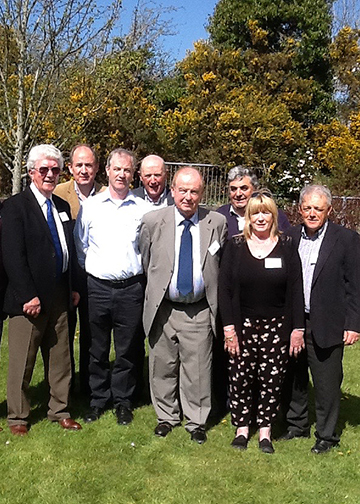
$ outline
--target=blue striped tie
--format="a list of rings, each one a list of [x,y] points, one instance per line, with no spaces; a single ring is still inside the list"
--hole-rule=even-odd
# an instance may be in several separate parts
[[[52,203],[50,199],[46,199],[47,209],[47,221],[50,231],[55,250],[56,260],[56,276],[58,280],[61,277],[63,264],[63,257],[62,250],[56,225],[53,214]]]
[[[185,296],[193,291],[193,264],[192,241],[192,237],[190,227],[193,223],[189,220],[185,220],[181,222],[184,226],[184,228],[181,236],[181,240],[179,256],[178,274],[177,281],[177,289],[181,295]]]

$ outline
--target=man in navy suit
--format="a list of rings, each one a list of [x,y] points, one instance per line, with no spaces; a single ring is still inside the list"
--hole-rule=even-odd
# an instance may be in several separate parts
[[[47,415],[49,420],[58,422],[64,429],[77,430],[81,429],[81,425],[71,419],[68,410],[68,402],[71,371],[68,331],[68,309],[79,300],[78,292],[71,292],[72,259],[74,250],[70,209],[68,203],[53,194],[63,163],[61,152],[52,145],[39,145],[31,149],[27,163],[28,172],[32,184],[21,193],[12,197],[5,202],[2,214],[3,261],[8,278],[8,283],[5,295],[4,310],[9,316],[9,364],[7,398],[8,408],[8,424],[12,434],[22,436],[27,434],[30,409],[28,390],[36,359],[37,351],[41,349],[44,363],[45,377],[50,387],[50,396]]]
[[[307,388],[309,379],[308,366],[312,375],[315,392],[316,429],[316,442],[312,449],[313,453],[320,454],[328,451],[339,443],[339,437],[335,432],[340,409],[341,385],[343,376],[342,361],[344,345],[351,345],[358,340],[360,329],[360,239],[357,233],[338,225],[328,220],[331,210],[331,194],[327,187],[317,185],[308,185],[301,191],[299,210],[304,223],[287,231],[293,238],[297,245],[302,263],[306,319],[305,348],[290,364],[284,391],[288,429],[281,439],[288,440],[298,437],[309,437],[308,405]]]

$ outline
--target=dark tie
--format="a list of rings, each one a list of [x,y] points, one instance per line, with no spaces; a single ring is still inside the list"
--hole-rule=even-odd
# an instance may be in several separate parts
[[[62,273],[63,259],[62,250],[56,225],[53,214],[51,199],[46,199],[47,209],[47,221],[50,231],[55,250],[56,260],[56,277],[59,279]]]
[[[177,281],[177,289],[181,295],[185,296],[193,291],[193,265],[192,242],[192,236],[190,231],[190,227],[193,223],[189,220],[184,220],[182,223],[184,226],[183,232],[181,236],[181,240],[179,256],[178,274]]]

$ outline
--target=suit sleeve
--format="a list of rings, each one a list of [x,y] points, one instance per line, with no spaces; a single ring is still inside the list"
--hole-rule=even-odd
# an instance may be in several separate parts
[[[142,264],[144,271],[145,275],[147,275],[149,265],[150,257],[150,233],[146,218],[143,218],[140,228],[139,235],[139,248],[141,256]]]
[[[345,286],[346,308],[346,313],[344,330],[351,330],[356,332],[360,332],[360,238],[357,233],[353,232],[351,238],[351,240],[347,247],[344,262],[344,276]]]
[[[2,246],[4,267],[10,282],[13,295],[19,304],[23,305],[38,295],[27,258],[25,229],[24,228],[25,224],[21,214],[21,209],[16,199],[11,199],[5,202],[2,214],[2,222],[3,226],[2,233]]]

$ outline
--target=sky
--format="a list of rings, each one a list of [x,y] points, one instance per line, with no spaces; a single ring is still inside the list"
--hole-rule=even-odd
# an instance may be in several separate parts
[[[218,0],[163,0],[159,1],[153,0],[140,0],[150,7],[155,8],[162,7],[166,8],[175,7],[176,10],[168,14],[164,14],[165,19],[172,19],[173,29],[179,33],[164,38],[163,43],[164,49],[169,52],[176,61],[184,58],[187,50],[192,50],[194,41],[207,38],[207,34],[205,27],[208,21],[208,17],[213,14],[214,8]],[[139,0],[123,0],[121,21],[125,30],[130,25],[132,13]]]

